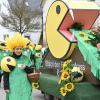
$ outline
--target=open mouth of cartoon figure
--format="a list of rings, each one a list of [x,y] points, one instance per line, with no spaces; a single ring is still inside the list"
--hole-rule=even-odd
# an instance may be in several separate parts
[[[7,65],[10,70],[10,71],[14,70],[15,66],[7,64]]]
[[[68,10],[63,19],[59,27],[58,28],[59,33],[65,37],[68,41],[73,42],[77,42],[77,41],[76,37],[72,34],[70,30],[72,25],[75,23],[80,23],[80,21],[82,25],[84,25],[83,28],[84,29],[90,29],[95,21],[96,18],[97,20],[97,16],[95,16],[99,14],[94,10],[94,11],[77,10]],[[84,19],[85,16],[86,19]],[[88,15],[89,12],[89,17]],[[93,15],[94,12],[94,17]],[[88,19],[88,24],[87,22]]]
[[[83,29],[90,29],[93,24],[97,18],[98,14],[98,11],[94,10],[86,10],[86,8],[81,8],[79,5],[73,3],[69,4],[73,7],[72,8],[68,7],[67,3],[66,2],[65,0],[63,3],[63,0],[58,0],[54,2],[53,2],[49,9],[47,16],[46,23],[46,33],[47,41],[50,51],[55,58],[60,59],[66,59],[71,56],[71,55],[75,48],[77,43],[77,40],[73,33],[70,30],[72,25],[77,22],[77,23],[81,23],[83,26],[84,24]],[[79,8],[75,6],[73,5],[75,5],[79,6]]]
[[[62,22],[58,28],[59,33],[63,36],[64,36],[64,38],[68,40],[70,42],[75,42],[76,44],[77,40],[76,37],[71,33],[69,29],[70,29],[70,26],[71,22],[70,21],[71,17],[70,13],[66,15],[65,14],[64,20],[63,18]],[[73,19],[72,18],[72,20],[73,20]]]

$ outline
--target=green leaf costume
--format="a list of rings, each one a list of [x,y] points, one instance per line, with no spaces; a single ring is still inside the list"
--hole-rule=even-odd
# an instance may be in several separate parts
[[[10,91],[11,92],[7,93],[7,99],[5,100],[32,100],[32,89],[31,84],[28,79],[26,72],[18,67],[19,64],[25,64],[26,66],[30,66],[30,62],[27,56],[23,55],[21,57],[17,59],[15,57],[17,64],[15,68],[12,72],[9,73],[9,81]]]
[[[41,50],[37,51],[35,51],[35,65],[36,69],[40,69],[42,66],[42,61],[43,59],[42,58],[43,54]]]
[[[2,59],[2,58],[8,56],[10,53],[8,51],[4,51],[0,49],[0,63]],[[0,66],[0,73],[2,73],[3,72]]]
[[[31,55],[32,57],[35,53],[35,49],[31,47],[28,49],[24,49],[23,51],[23,55],[27,56],[30,61],[31,65],[33,64],[34,66],[34,59],[35,58],[31,59]]]

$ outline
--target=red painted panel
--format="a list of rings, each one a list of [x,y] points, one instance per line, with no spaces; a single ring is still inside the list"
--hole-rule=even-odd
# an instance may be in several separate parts
[[[74,22],[79,22],[83,24],[84,25],[84,29],[90,29],[93,24],[97,18],[99,14],[99,11],[93,10],[73,10],[74,20],[72,18],[69,12],[68,13],[65,17],[65,18],[62,23],[60,27],[60,30],[65,30],[69,29]]]

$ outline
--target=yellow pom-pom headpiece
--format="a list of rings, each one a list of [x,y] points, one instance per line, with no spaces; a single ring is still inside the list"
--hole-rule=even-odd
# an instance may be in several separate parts
[[[21,46],[23,49],[27,43],[28,40],[21,36],[21,34],[17,33],[19,34],[17,34],[13,37],[7,38],[6,41],[7,49],[11,51],[12,53],[14,49],[15,48],[19,46]]]

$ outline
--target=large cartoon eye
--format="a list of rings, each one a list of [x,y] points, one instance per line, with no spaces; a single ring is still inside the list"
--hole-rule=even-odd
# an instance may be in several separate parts
[[[60,14],[61,9],[59,5],[57,5],[56,8],[56,13],[59,14]]]
[[[7,61],[10,62],[12,60],[9,58],[7,58]]]

